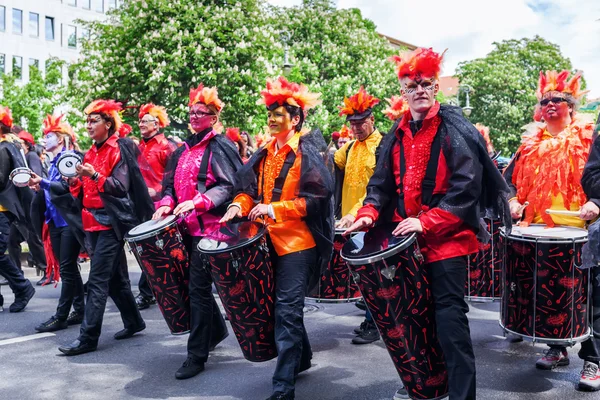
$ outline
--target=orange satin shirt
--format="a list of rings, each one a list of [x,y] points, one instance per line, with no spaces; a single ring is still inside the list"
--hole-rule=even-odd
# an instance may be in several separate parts
[[[276,139],[266,146],[267,154],[259,164],[257,176],[258,180],[258,194],[261,195],[264,187],[264,197],[262,203],[267,205],[271,204],[275,215],[274,220],[267,216],[264,216],[268,231],[275,250],[279,256],[313,248],[316,244],[308,226],[302,219],[307,213],[305,199],[297,197],[300,181],[302,155],[298,151],[300,133],[296,133],[280,150],[276,152]],[[293,151],[297,154],[295,160],[286,177],[282,190],[280,201],[271,203],[272,196],[275,180],[279,175],[289,151]],[[254,206],[254,201],[251,196],[243,193],[234,198],[234,203],[240,203],[243,216],[247,216]]]

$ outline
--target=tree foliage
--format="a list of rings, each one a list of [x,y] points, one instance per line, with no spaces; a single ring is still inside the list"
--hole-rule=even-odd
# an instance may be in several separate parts
[[[462,85],[468,85],[471,89],[471,105],[473,109],[470,119],[474,122],[479,122],[490,127],[491,138],[497,150],[501,150],[506,155],[511,154],[519,147],[523,126],[533,121],[533,114],[537,99],[535,95],[540,71],[572,69],[571,61],[563,56],[558,46],[536,35],[533,39],[510,40],[494,43],[494,48],[486,57],[459,64],[457,74]],[[463,101],[461,95],[461,107]]]

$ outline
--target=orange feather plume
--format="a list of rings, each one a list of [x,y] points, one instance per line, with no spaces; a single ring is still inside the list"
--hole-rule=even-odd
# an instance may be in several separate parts
[[[340,138],[353,138],[353,135],[351,131],[348,127],[347,125],[343,125],[339,132]]]
[[[483,137],[485,141],[487,150],[489,154],[493,154],[495,151],[490,138],[489,134],[490,130],[488,126],[478,123],[476,124],[475,125],[476,129],[480,132]]]
[[[567,69],[560,72],[554,71],[546,71],[545,75],[541,70],[536,95],[539,101],[546,93],[554,91],[568,94],[578,100],[589,91],[581,91],[581,72],[576,73],[569,81],[568,77],[570,73]]]
[[[144,105],[140,107],[139,116],[140,121],[144,116],[149,114],[157,119],[160,128],[164,128],[170,124],[170,120],[169,119],[165,108],[161,106],[157,106],[151,103]]]
[[[226,131],[226,137],[232,141],[232,142],[237,143],[240,139],[241,141],[240,130],[239,128],[238,128],[227,128]]]
[[[308,87],[304,85],[287,81],[285,77],[281,76],[274,80],[267,80],[266,89],[261,92],[262,97],[256,104],[264,104],[267,108],[276,103],[280,105],[289,104],[289,105],[299,107],[303,110],[307,110],[313,108],[323,102],[318,98],[322,95],[319,93],[310,93]]]
[[[347,97],[344,98],[344,106],[338,107],[340,110],[340,116],[345,115],[351,115],[364,113],[366,111],[379,103],[379,99],[372,96],[367,93],[363,86],[361,86],[359,92],[349,98]]]
[[[398,55],[392,56],[389,60],[396,63],[396,71],[399,79],[406,77],[413,79],[419,75],[423,77],[434,78],[438,78],[440,73],[443,59],[446,50],[441,54],[435,52],[430,48],[418,48],[413,51],[402,52]]]
[[[212,106],[219,112],[223,109],[224,103],[220,100],[218,96],[218,92],[216,87],[205,87],[202,83],[195,89],[191,89],[189,97],[190,98],[189,107],[193,106],[194,104],[201,103],[207,106]]]
[[[113,100],[103,100],[102,99],[93,101],[89,106],[85,108],[84,112],[86,115],[102,113],[108,115],[114,119],[115,123],[115,131],[119,131],[122,125],[122,120],[119,113],[122,111],[122,104]]]
[[[0,122],[7,126],[7,127],[12,128],[13,124],[12,112],[11,111],[8,107],[4,107],[0,105]]]
[[[404,99],[402,96],[392,96],[390,99],[386,99],[389,105],[383,112],[390,120],[395,121],[403,116],[409,109],[408,103]]]
[[[43,124],[43,132],[45,135],[51,132],[55,132],[60,133],[72,135],[72,130],[71,126],[67,122],[63,120],[64,114],[60,115],[47,115],[46,119],[44,119]]]

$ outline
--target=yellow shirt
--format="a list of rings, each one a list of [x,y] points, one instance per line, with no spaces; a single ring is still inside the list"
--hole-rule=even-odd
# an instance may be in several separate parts
[[[342,217],[350,213],[355,217],[365,198],[367,185],[374,172],[376,163],[375,152],[382,138],[381,134],[376,130],[364,141],[355,140],[347,143],[334,153],[334,160],[337,166],[345,172],[342,190],[342,201],[341,212]],[[348,153],[348,146],[353,145]]]
[[[586,221],[579,219],[578,217],[561,215],[556,215],[552,214],[551,217],[555,224],[581,228],[585,226]],[[564,211],[568,210],[564,206],[564,201],[561,194],[556,195],[558,196],[552,196],[552,204],[550,208],[552,210],[557,210]],[[545,224],[542,219],[541,215],[539,213],[535,213],[533,219],[533,223],[540,224]],[[571,211],[576,211],[580,208],[579,204],[575,202],[571,204]]]

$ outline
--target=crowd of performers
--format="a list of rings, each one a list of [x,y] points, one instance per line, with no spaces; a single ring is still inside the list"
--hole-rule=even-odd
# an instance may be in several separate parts
[[[189,93],[189,135],[182,143],[167,139],[161,130],[170,124],[165,108],[150,103],[139,107],[140,143],[125,136],[132,129],[121,121],[121,103],[99,99],[86,107],[87,131],[94,144],[83,156],[64,116],[48,116],[42,126],[49,161],[44,169],[27,132],[12,133],[13,123],[9,108],[0,108],[0,270],[16,297],[9,311],[21,312],[36,292],[21,270],[19,254],[12,249],[26,239],[37,266],[47,269],[46,283],[59,276],[63,283],[55,315],[35,328],[46,333],[81,324],[79,336],[58,349],[69,357],[97,350],[108,295],[121,312],[124,328],[113,336],[118,340],[129,338],[147,327],[139,311],[157,302],[172,333],[188,333],[187,358],[174,377],[187,380],[203,371],[213,349],[230,334],[211,289],[215,285],[245,357],[253,362],[277,358],[271,399],[294,399],[296,375],[311,368],[312,350],[302,316],[306,296],[324,300],[365,298],[366,315],[352,343],[366,344],[383,338],[403,383],[393,399],[476,399],[476,373],[465,296],[477,275],[477,254],[491,247],[504,248],[502,273],[488,278],[498,287],[482,297],[502,297],[501,324],[512,341],[529,339],[550,345],[536,366],[548,370],[569,364],[567,347],[582,342],[579,356],[584,362],[578,387],[585,390],[600,390],[600,270],[597,266],[600,233],[594,222],[600,211],[600,142],[593,140],[593,126],[575,118],[580,96],[580,75],[551,71],[540,74],[536,112],[521,145],[502,176],[486,127],[472,126],[457,107],[441,105],[436,98],[443,54],[422,48],[394,57],[401,89],[383,112],[395,123],[387,135],[376,130],[374,112],[379,101],[363,88],[343,102],[339,112],[348,122],[328,146],[318,128],[310,132],[303,126],[309,110],[320,104],[319,94],[281,77],[268,81],[260,99],[267,117],[268,135],[258,135],[255,149],[249,134],[230,128],[222,135],[219,116],[224,106],[215,88],[200,86]],[[560,276],[561,261],[541,260],[545,242],[567,238],[567,274]],[[142,267],[138,298],[132,294],[124,248],[126,241]],[[91,262],[86,294],[77,262],[81,252],[89,254]],[[541,278],[558,280],[566,292],[555,300],[553,282],[534,284]],[[528,269],[535,270],[525,286],[535,298],[517,297]],[[543,224],[538,236],[526,232]],[[590,260],[594,267],[586,270],[581,260]],[[501,247],[494,226],[501,226]]]

